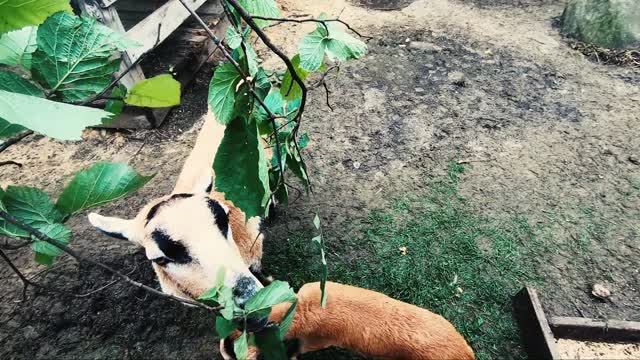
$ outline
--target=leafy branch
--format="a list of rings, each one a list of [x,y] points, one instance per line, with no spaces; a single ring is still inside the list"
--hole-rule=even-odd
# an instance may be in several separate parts
[[[116,270],[109,266],[94,260],[79,253],[72,249],[62,242],[52,238],[35,228],[24,223],[17,218],[3,210],[0,210],[0,218],[22,230],[39,241],[44,242],[53,246],[74,258],[79,262],[95,266],[123,280],[129,284],[157,296],[170,299],[181,303],[201,308],[210,311],[215,312],[219,311],[219,308],[211,307],[202,303],[193,300],[180,298],[169,294],[164,293],[134,280],[128,276]],[[26,279],[13,265],[12,269],[20,276],[22,281],[34,286],[35,284]],[[2,256],[11,266],[11,262],[4,256]]]

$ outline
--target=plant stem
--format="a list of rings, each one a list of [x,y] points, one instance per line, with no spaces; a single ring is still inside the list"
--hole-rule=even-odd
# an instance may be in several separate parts
[[[46,242],[56,247],[74,258],[79,262],[83,262],[100,268],[118,277],[131,285],[135,286],[159,297],[167,298],[185,304],[201,308],[213,312],[217,314],[220,307],[212,307],[198,302],[194,300],[181,298],[168,294],[162,292],[140,283],[132,279],[128,276],[114,269],[109,266],[84,256],[78,253],[64,244],[50,237],[29,225],[22,223],[21,221],[5,211],[0,210],[0,217],[9,223],[25,231],[30,235],[41,241]]]

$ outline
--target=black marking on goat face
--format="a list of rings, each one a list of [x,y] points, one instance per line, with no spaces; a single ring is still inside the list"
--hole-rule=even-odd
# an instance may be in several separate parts
[[[219,203],[215,200],[211,199],[207,199],[207,203],[209,208],[214,215],[216,224],[221,232],[226,239],[228,236],[229,222],[228,215]]]
[[[168,234],[161,230],[154,230],[151,235],[152,238],[156,243],[167,259],[173,262],[180,264],[185,264],[193,261],[187,250],[182,244],[173,240]]]
[[[110,237],[111,237],[122,240],[128,240],[127,236],[126,238],[122,233],[112,232],[110,232],[99,229],[100,232]]]
[[[169,201],[174,199],[189,198],[193,196],[193,194],[179,193],[180,194],[175,194],[173,195],[167,200],[162,201],[152,207],[149,211],[146,217],[146,224],[148,224],[152,218],[156,216],[161,207],[165,205]]]

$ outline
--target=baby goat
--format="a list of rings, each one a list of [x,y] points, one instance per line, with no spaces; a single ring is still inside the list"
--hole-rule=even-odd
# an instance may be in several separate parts
[[[383,294],[369,290],[327,281],[326,288],[328,295],[326,306],[323,310],[320,305],[321,292],[319,283],[305,284],[298,292],[298,303],[294,319],[285,338],[297,345],[288,355],[292,356],[333,346],[345,348],[369,357],[387,359],[425,360],[430,359],[457,360],[471,360],[475,359],[473,351],[464,339],[446,319],[425,309],[393,299]],[[270,319],[273,323],[281,321],[291,304],[283,303],[273,307]],[[233,345],[230,337],[221,342],[221,351],[225,359],[233,359]],[[258,353],[257,348],[252,348],[250,358],[255,359]]]

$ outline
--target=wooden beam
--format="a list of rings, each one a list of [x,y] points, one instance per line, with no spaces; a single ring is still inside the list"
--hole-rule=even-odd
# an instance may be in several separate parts
[[[560,358],[559,354],[553,333],[550,328],[545,315],[536,290],[529,287],[525,287],[513,297],[513,303],[514,313],[520,328],[521,339],[524,345],[530,359],[551,360]]]
[[[571,317],[551,317],[549,323],[556,337],[580,340],[620,342],[629,341],[640,341],[640,322],[613,320],[600,320],[587,318]]]
[[[130,60],[134,61],[155,46],[158,39],[162,42],[164,40],[188,18],[190,14],[178,0],[170,0],[155,11],[128,31],[127,32],[127,37],[138,42],[143,46],[127,50],[126,52]],[[208,0],[187,0],[187,4],[194,10],[199,8]]]
[[[85,0],[79,0],[78,3],[83,14],[94,17],[103,24],[118,32],[125,33],[125,30],[122,24],[117,11],[114,7],[102,8],[93,2],[88,2]],[[143,72],[139,66],[135,66],[122,78],[121,83],[128,88],[130,88],[136,83],[145,79]],[[120,72],[121,72],[130,67],[135,61],[126,51],[122,53],[122,60],[120,67]]]

